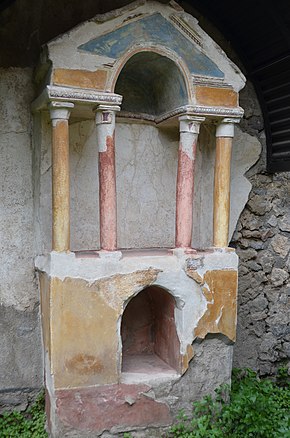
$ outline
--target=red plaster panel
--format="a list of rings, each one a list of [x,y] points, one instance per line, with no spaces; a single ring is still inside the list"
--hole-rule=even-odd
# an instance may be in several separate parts
[[[125,310],[122,321],[122,330],[123,354],[131,355],[147,353],[152,354],[154,350],[153,337],[154,317],[152,313],[152,307],[148,293],[144,290],[131,300]]]
[[[169,365],[173,368],[178,371],[180,370],[180,343],[177,335],[174,314],[175,304],[175,300],[169,293],[162,289],[154,286],[148,288],[153,304],[155,311],[155,329],[154,333],[155,337],[155,342],[154,347],[155,353]]]
[[[165,403],[161,403],[143,395],[151,389],[146,385],[130,385],[120,384],[118,385],[109,385],[91,388],[64,390],[60,390],[56,392],[56,398],[57,414],[64,425],[68,426],[72,429],[101,432],[105,430],[110,430],[113,426],[124,427],[163,426],[171,424],[172,419],[170,413],[169,408]]]
[[[123,315],[121,329],[123,348],[123,360],[127,355],[155,354],[161,358],[164,362],[177,371],[179,371],[181,366],[180,343],[177,335],[174,316],[175,302],[174,298],[168,292],[157,286],[150,286],[142,291],[135,297],[128,304]]]

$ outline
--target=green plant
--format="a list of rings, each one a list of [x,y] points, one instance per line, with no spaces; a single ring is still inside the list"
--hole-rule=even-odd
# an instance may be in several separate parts
[[[44,397],[44,395],[42,392],[33,405],[26,411],[22,413],[16,411],[9,413],[5,413],[0,416],[0,437],[7,438],[46,438],[47,434],[44,429],[45,425]]]
[[[283,371],[283,385],[279,385],[279,380],[275,383],[267,379],[260,379],[254,371],[248,370],[234,370],[231,390],[226,386],[220,387],[216,392],[216,398],[208,396],[202,400],[193,404],[192,417],[187,417],[182,412],[179,420],[171,429],[170,437],[191,438],[290,438],[290,388],[288,375]]]

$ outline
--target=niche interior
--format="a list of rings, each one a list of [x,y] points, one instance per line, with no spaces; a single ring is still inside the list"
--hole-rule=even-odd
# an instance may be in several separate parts
[[[144,248],[161,247],[172,248],[174,244],[175,227],[177,160],[179,136],[179,127],[177,118],[172,118],[169,122],[167,117],[165,122],[160,121],[164,115],[173,112],[188,104],[188,93],[184,73],[177,63],[163,54],[157,53],[148,49],[135,54],[126,61],[121,70],[115,83],[114,92],[123,98],[120,110],[116,115],[116,160],[118,241],[118,248]],[[123,169],[132,169],[133,161],[135,180],[131,179],[130,171],[125,173]],[[121,193],[126,190],[130,193],[131,203]],[[163,223],[167,223],[166,228],[159,225]],[[150,234],[145,230],[150,228]]]
[[[155,286],[151,286],[144,289],[136,296],[131,299],[127,305],[123,314],[121,326],[122,348],[122,373],[154,374],[155,375],[176,372],[180,371],[180,344],[176,330],[174,315],[175,301],[171,294],[162,288]]]

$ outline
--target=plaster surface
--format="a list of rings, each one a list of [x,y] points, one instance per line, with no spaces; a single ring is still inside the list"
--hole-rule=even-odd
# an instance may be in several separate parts
[[[33,97],[32,78],[32,69],[1,69],[0,73],[1,77],[0,88],[0,170],[1,177],[0,210],[0,242],[1,258],[6,262],[0,264],[0,303],[4,306],[15,306],[18,310],[33,309],[38,294],[34,278],[34,268],[33,264],[34,252],[33,219],[32,155],[30,103]]]
[[[0,252],[1,256],[0,271],[0,352],[0,403],[2,407],[11,407],[25,408],[28,402],[42,386],[42,364],[41,341],[38,307],[39,298],[34,268],[35,247],[33,203],[31,126],[30,102],[33,98],[32,75],[31,69],[0,69],[0,171],[1,179],[0,202]]]

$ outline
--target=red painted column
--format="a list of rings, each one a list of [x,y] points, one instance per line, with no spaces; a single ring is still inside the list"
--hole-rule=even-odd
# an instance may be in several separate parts
[[[177,186],[176,193],[176,228],[175,245],[176,247],[185,248],[191,247],[193,219],[193,203],[194,181],[194,168],[196,152],[196,147],[200,124],[206,118],[187,115],[179,117],[180,127],[180,136],[178,158]]]
[[[96,111],[97,138],[99,153],[99,199],[100,221],[100,245],[102,250],[113,251],[117,249],[117,216],[116,193],[115,151],[115,112],[121,109],[117,106],[111,106],[99,105]]]

